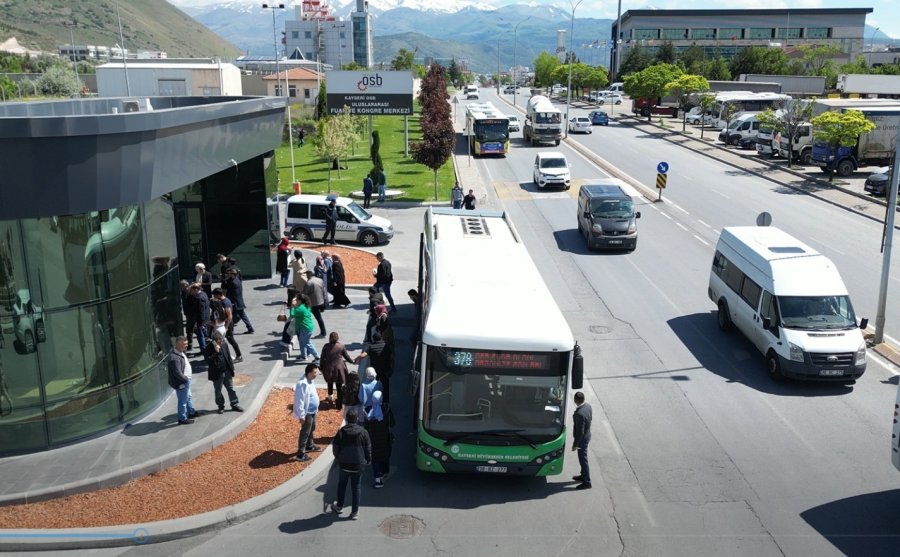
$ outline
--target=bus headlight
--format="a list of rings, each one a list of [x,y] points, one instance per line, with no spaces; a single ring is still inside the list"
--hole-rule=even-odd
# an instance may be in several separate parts
[[[804,362],[804,357],[803,350],[797,345],[793,343],[789,342],[789,351],[790,349],[789,358],[792,361]]]
[[[854,365],[858,366],[866,364],[866,346],[864,342],[856,352],[854,360]]]
[[[533,459],[532,464],[543,465],[549,462],[558,458],[563,454],[565,449],[564,447],[554,451],[550,453],[545,454]]]

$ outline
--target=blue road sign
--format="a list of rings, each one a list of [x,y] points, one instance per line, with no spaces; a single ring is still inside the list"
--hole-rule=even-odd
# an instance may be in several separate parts
[[[657,172],[663,174],[667,173],[669,166],[667,162],[660,162],[657,167]]]

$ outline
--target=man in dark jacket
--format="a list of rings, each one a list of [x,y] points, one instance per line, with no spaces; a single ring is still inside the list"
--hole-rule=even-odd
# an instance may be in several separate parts
[[[332,442],[333,452],[339,467],[339,476],[336,501],[329,506],[335,514],[340,514],[343,509],[347,484],[350,483],[352,508],[349,516],[350,520],[357,520],[358,514],[361,488],[360,486],[363,467],[371,463],[372,453],[370,437],[364,428],[357,424],[358,416],[356,409],[347,411],[346,420],[347,424],[340,429]]]
[[[572,478],[580,482],[576,489],[581,490],[592,488],[588,460],[588,446],[591,439],[591,433],[592,409],[590,405],[585,403],[585,395],[580,391],[575,393],[574,400],[577,406],[573,416],[573,441],[572,450],[577,452],[579,462],[582,473]]]
[[[246,313],[246,307],[243,298],[242,281],[239,275],[239,270],[233,266],[228,269],[226,275],[226,279],[223,285],[223,289],[233,305],[233,313],[235,322],[239,320],[243,321],[247,328],[247,333],[251,334],[255,332],[253,326]]]
[[[168,385],[176,391],[178,421],[179,425],[191,424],[199,414],[194,408],[191,401],[191,387],[192,369],[185,353],[188,343],[186,337],[180,336],[175,339],[175,345],[167,357],[168,379]]]
[[[208,380],[213,381],[215,398],[219,415],[224,413],[225,402],[221,391],[224,386],[228,394],[231,409],[236,412],[244,412],[239,403],[239,399],[233,387],[233,378],[235,374],[234,362],[231,355],[228,344],[224,343],[224,336],[217,330],[213,335],[204,353],[204,357],[208,365]]]
[[[383,252],[377,252],[376,257],[379,263],[375,271],[375,287],[383,293],[390,305],[390,313],[394,313],[397,311],[392,297],[390,288],[393,281],[392,268],[391,264],[384,256]]]
[[[382,397],[385,404],[389,404],[389,390],[390,378],[393,372],[394,366],[394,359],[393,344],[386,343],[380,332],[376,330],[371,336],[371,340],[366,349],[366,353],[369,358],[369,365],[376,370],[378,379],[382,382]]]
[[[322,240],[323,244],[326,244],[330,241],[333,245],[335,242],[335,234],[338,217],[338,212],[336,206],[336,202],[333,198],[329,203],[325,210],[325,231]]]
[[[205,351],[207,344],[207,336],[208,324],[210,320],[210,301],[200,284],[195,282],[190,287],[195,323],[197,338],[200,350]],[[191,331],[191,326],[189,322],[188,339],[190,339]]]

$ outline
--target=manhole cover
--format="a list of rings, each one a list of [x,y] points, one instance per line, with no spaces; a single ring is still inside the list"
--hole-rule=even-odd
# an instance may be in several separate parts
[[[380,531],[387,536],[394,539],[409,539],[420,535],[424,530],[424,522],[419,518],[409,515],[393,515],[380,523],[379,526]]]
[[[609,327],[603,326],[590,326],[589,331],[595,334],[608,334],[613,330]]]
[[[233,379],[233,386],[237,387],[238,386],[244,386],[248,384],[252,381],[252,377],[247,374],[236,374]]]

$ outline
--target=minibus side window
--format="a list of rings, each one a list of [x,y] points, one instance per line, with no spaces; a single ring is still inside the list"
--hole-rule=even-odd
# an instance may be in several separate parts
[[[320,220],[324,221],[325,219],[326,209],[326,205],[320,205],[316,204],[311,206],[311,213],[310,220]]]
[[[761,291],[761,287],[746,276],[744,278],[742,287],[740,293],[741,298],[752,308],[755,310],[758,306]]]

